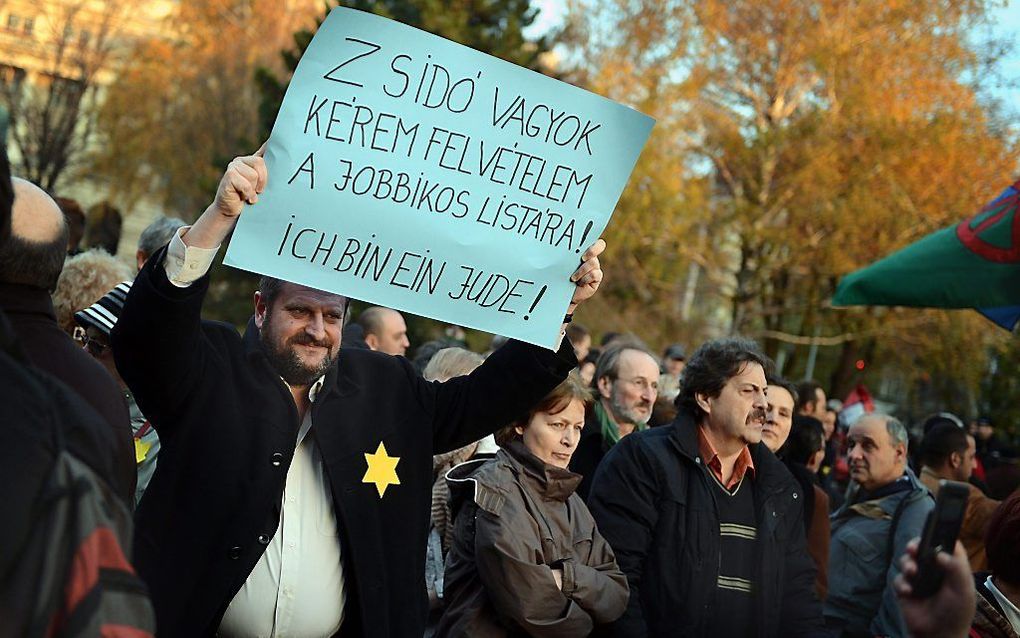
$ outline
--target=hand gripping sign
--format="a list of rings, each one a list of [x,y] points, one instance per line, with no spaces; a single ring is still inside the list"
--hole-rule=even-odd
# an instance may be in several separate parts
[[[599,96],[413,28],[367,13],[340,7],[332,10],[299,62],[265,151],[270,183],[258,202],[242,215],[224,262],[235,267],[552,348],[575,286],[568,280],[583,252],[603,231],[654,123],[651,118]]]

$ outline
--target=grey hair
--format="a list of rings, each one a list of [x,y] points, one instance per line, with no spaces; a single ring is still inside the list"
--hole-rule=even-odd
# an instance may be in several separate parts
[[[596,368],[592,380],[592,385],[596,388],[599,379],[606,377],[613,381],[617,379],[619,371],[619,364],[622,354],[627,351],[632,350],[645,353],[657,362],[656,357],[645,344],[635,337],[626,336],[616,339],[602,351],[596,362]]]
[[[905,448],[909,448],[909,435],[907,430],[901,421],[890,415],[884,415],[886,419],[886,428],[893,445],[903,444]]]
[[[187,224],[184,221],[175,217],[160,216],[143,230],[139,238],[137,249],[143,252],[145,255],[150,256],[164,245],[168,244],[177,230]]]
[[[458,347],[448,347],[437,352],[431,359],[423,371],[423,377],[428,381],[437,381],[444,382],[452,378],[469,374],[476,368],[482,364],[484,360],[482,356],[474,352]]]
[[[896,418],[890,415],[882,413],[872,413],[861,416],[858,420],[869,418],[879,419],[884,420],[887,431],[892,445],[896,445],[903,444],[905,448],[909,448],[909,434],[903,423]]]

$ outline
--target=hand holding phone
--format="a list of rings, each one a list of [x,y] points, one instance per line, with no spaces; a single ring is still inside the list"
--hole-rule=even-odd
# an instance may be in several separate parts
[[[941,587],[944,574],[935,559],[940,552],[951,554],[958,538],[963,519],[966,512],[970,489],[968,484],[940,479],[935,508],[929,513],[917,552],[917,572],[910,580],[913,596],[924,598],[931,596]]]
[[[910,582],[917,572],[918,565],[916,561],[920,539],[916,538],[908,543],[905,554],[900,559],[902,571],[895,579],[894,586],[899,599],[899,604],[910,635],[916,638],[959,638],[967,635],[975,611],[976,597],[974,582],[966,552],[962,544],[958,542],[952,555],[942,552],[936,553],[936,561],[944,574],[941,588],[928,598],[914,597]]]

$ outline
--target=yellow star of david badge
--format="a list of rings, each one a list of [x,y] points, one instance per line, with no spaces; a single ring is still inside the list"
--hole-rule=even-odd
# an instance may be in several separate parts
[[[389,456],[384,445],[381,441],[375,453],[364,453],[368,468],[363,478],[363,483],[374,483],[381,499],[389,485],[399,485],[400,481],[396,472],[396,466],[401,458]]]

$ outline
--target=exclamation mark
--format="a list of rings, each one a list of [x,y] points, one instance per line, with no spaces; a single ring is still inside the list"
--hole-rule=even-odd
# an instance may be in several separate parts
[[[542,298],[548,287],[544,285],[534,300],[529,309],[529,313],[533,312]],[[526,322],[529,318],[529,315],[525,314],[523,318]]]
[[[593,226],[593,222],[589,221],[586,226],[580,239],[578,243],[578,248],[574,252],[580,254],[580,248],[586,246],[587,237],[591,230]]]

